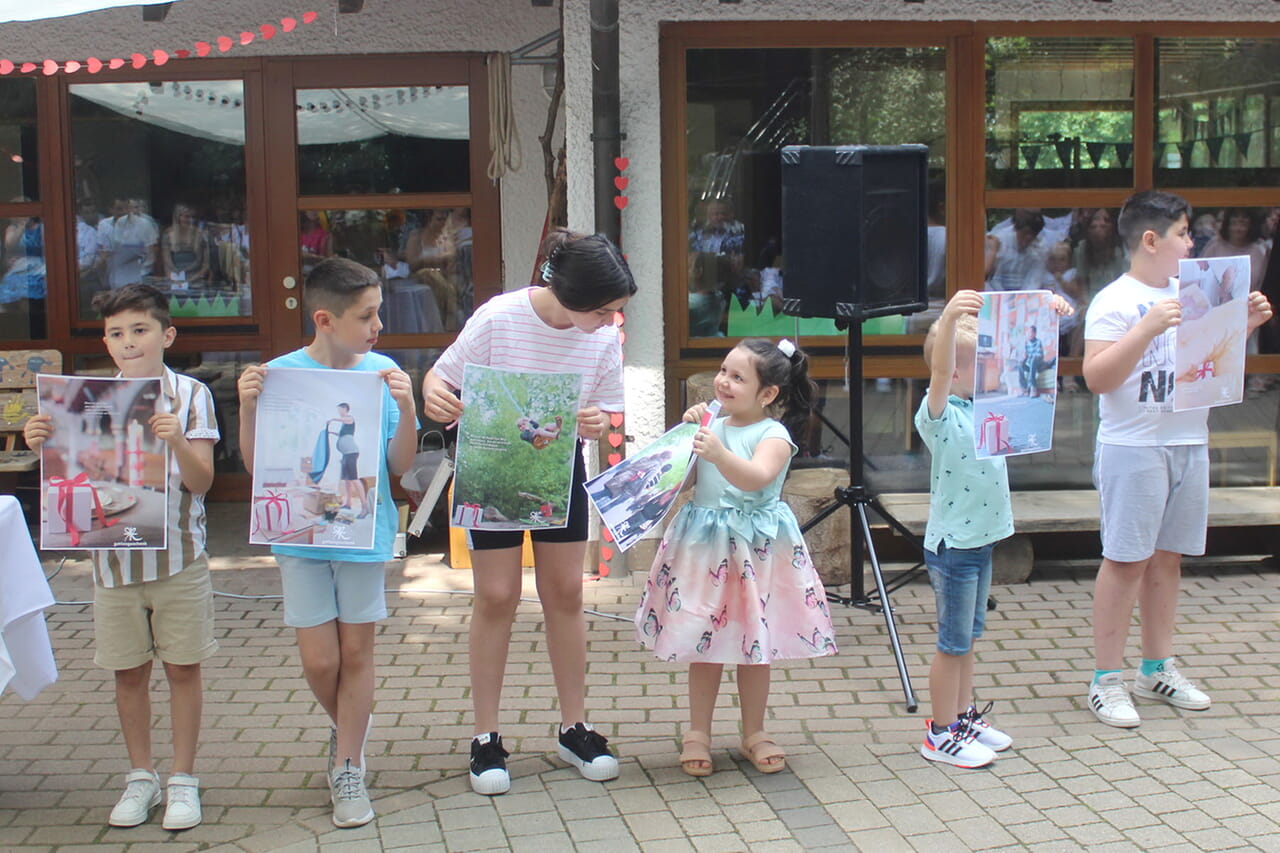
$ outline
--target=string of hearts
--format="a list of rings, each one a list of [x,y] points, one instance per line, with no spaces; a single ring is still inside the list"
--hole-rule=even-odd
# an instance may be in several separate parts
[[[610,447],[607,460],[610,466],[618,465],[622,460],[621,450],[625,439],[623,430],[624,418],[623,413],[611,413],[606,439]],[[610,573],[609,563],[618,553],[613,545],[614,539],[607,526],[601,525],[601,536],[608,544],[602,544],[599,551],[600,559],[597,570],[600,577],[608,577]],[[623,194],[629,185],[629,178],[621,174],[629,165],[629,159],[624,157],[616,157],[613,162],[620,174],[612,180],[619,193],[614,199],[615,206],[621,211],[625,209],[629,199]],[[621,341],[625,343],[625,316],[619,311],[616,318]]]
[[[237,37],[222,35],[210,41],[196,41],[191,49],[176,49],[171,52],[156,47],[149,55],[135,51],[128,59],[118,57],[103,61],[93,56],[83,60],[68,60],[61,63],[52,59],[46,59],[39,63],[31,61],[16,63],[7,59],[0,59],[0,75],[7,75],[16,71],[23,74],[29,74],[39,70],[48,77],[60,72],[71,74],[83,69],[93,75],[104,69],[117,70],[127,65],[139,70],[150,62],[157,66],[163,66],[172,58],[205,57],[211,54],[215,48],[221,53],[226,53],[236,46],[246,46],[258,38],[269,40],[275,37],[278,32],[291,33],[301,24],[310,24],[318,18],[318,12],[306,11],[299,18],[283,17],[278,24],[268,23],[259,26],[256,33],[249,30],[242,31]]]

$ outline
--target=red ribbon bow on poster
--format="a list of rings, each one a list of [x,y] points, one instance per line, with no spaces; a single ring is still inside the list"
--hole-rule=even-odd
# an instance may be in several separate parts
[[[1196,368],[1195,379],[1201,379],[1210,378],[1214,377],[1214,362],[1210,360],[1204,362]]]
[[[259,26],[256,33],[250,30],[241,31],[235,37],[224,35],[210,39],[195,42],[191,48],[178,48],[171,51],[156,47],[148,53],[134,52],[127,58],[117,57],[107,60],[92,57],[82,60],[69,60],[62,62],[52,59],[45,59],[39,63],[32,61],[17,62],[7,59],[0,59],[0,75],[7,75],[16,71],[27,75],[38,70],[46,76],[51,76],[59,72],[70,74],[84,69],[90,74],[96,74],[102,70],[119,70],[127,65],[134,69],[141,69],[149,62],[157,66],[163,66],[172,58],[204,57],[210,54],[216,45],[218,52],[225,53],[237,45],[245,47],[257,39],[270,40],[279,32],[290,33],[298,27],[299,23],[310,24],[318,18],[318,12],[306,11],[299,18],[284,17],[277,23],[267,23]]]
[[[977,448],[981,449],[985,447],[989,427],[992,433],[992,441],[988,452],[997,453],[1011,450],[1011,446],[1008,440],[1008,426],[1007,419],[1004,415],[992,412],[988,414],[982,423]]]
[[[93,511],[103,528],[113,526],[116,520],[107,520],[97,490],[91,483],[87,473],[83,472],[71,480],[57,476],[50,477],[49,486],[57,490],[56,509],[59,516],[64,522],[73,547],[77,547],[80,542],[80,532],[74,523],[74,502],[76,490],[83,488],[88,490],[93,502]]]
[[[267,489],[266,495],[254,498],[253,529],[250,534],[257,533],[261,528],[274,533],[280,525],[287,526],[292,524],[291,513],[291,505],[286,494]],[[292,529],[284,529],[283,534],[291,533]],[[276,510],[276,516],[273,523],[272,510]]]

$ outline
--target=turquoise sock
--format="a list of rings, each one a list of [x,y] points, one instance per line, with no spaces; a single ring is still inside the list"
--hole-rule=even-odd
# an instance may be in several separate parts
[[[1113,673],[1118,673],[1123,670],[1111,669],[1096,669],[1093,681],[1096,683],[1104,676]]]
[[[1145,676],[1150,676],[1163,671],[1165,663],[1168,659],[1147,659],[1143,658],[1141,664],[1141,674]]]

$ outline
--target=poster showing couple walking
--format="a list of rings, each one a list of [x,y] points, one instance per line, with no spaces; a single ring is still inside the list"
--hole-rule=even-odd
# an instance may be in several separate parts
[[[379,373],[274,367],[267,370],[259,403],[256,426],[250,533],[251,544],[371,549],[374,545],[383,420],[384,382]]]

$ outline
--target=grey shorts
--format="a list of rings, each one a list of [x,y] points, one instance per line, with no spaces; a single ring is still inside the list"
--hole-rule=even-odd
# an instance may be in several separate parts
[[[285,624],[294,628],[314,627],[334,620],[354,624],[376,622],[386,618],[385,585],[385,562],[333,561],[276,554],[276,560],[281,572]]]
[[[1093,480],[1101,499],[1101,532],[1103,556],[1117,562],[1137,562],[1151,557],[1157,550],[1189,555],[1204,554],[1208,511],[1209,467],[1207,444],[1140,447],[1098,444],[1095,449]]]

